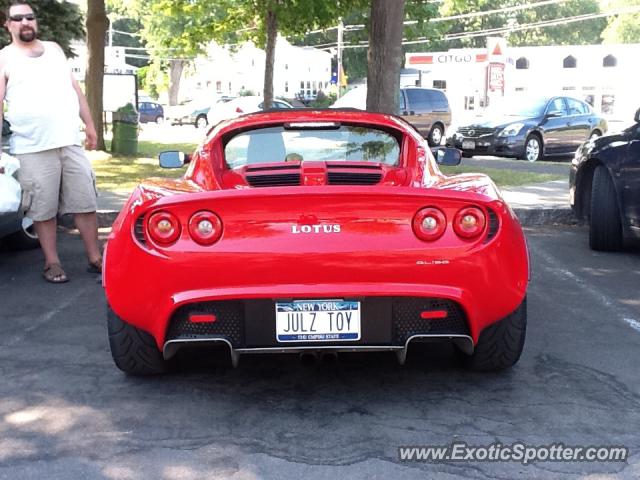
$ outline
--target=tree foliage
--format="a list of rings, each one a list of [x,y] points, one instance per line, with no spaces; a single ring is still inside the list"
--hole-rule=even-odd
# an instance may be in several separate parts
[[[275,58],[275,42],[277,33],[287,36],[302,34],[312,30],[324,28],[335,25],[340,16],[365,3],[365,0],[337,1],[295,0],[228,0],[227,6],[226,33],[238,34],[240,40],[247,39],[251,40],[266,51],[264,94],[266,107],[271,104],[273,93],[273,70]]]
[[[125,52],[135,55],[126,59],[127,63],[136,67],[143,67],[149,65],[149,59],[144,57],[148,56],[147,50],[139,50],[139,48],[143,48],[144,44],[141,40],[139,33],[142,29],[142,25],[140,21],[134,18],[126,17],[114,18],[112,22],[113,33],[112,34],[112,46],[132,47],[136,49],[125,50]],[[126,33],[118,33],[120,32],[128,32]]]
[[[54,41],[60,44],[68,58],[76,56],[70,45],[73,40],[84,39],[85,33],[83,15],[77,4],[66,1],[50,0],[33,0],[30,2],[37,14],[39,30],[39,38],[43,40]],[[4,28],[0,36],[0,47],[3,47],[10,43],[10,37]],[[0,3],[2,22],[4,24],[4,13],[10,0],[2,0]]]
[[[633,14],[622,14],[610,18],[607,26],[602,34],[603,43],[636,43],[640,42],[640,12]],[[640,0],[610,0],[609,5],[610,9],[615,9],[633,6],[640,6]]]
[[[368,65],[367,55],[368,49],[367,44],[369,39],[371,10],[369,1],[354,3],[350,10],[343,17],[343,23],[347,27],[344,34],[343,68],[349,79],[359,79],[367,77]],[[428,42],[435,42],[442,34],[441,23],[429,23],[430,19],[438,16],[438,7],[437,3],[424,0],[405,0],[405,19],[418,22],[404,26],[403,37],[406,40],[422,39]],[[337,38],[336,28],[311,34],[294,37],[292,43],[296,45],[326,45],[335,50]],[[425,43],[415,45],[403,45],[403,52],[425,50]]]
[[[444,28],[448,34],[469,33],[496,28],[515,27],[550,20],[554,20],[586,14],[600,12],[599,2],[595,0],[568,0],[570,1],[510,12],[497,12],[481,16],[452,20],[444,23]],[[514,30],[507,34],[499,34],[495,36],[507,36],[509,44],[515,46],[586,44],[599,43],[600,35],[607,22],[602,17],[573,23],[523,30]],[[444,0],[441,9],[441,15],[445,17],[467,13],[494,10],[523,4],[518,0]],[[437,50],[446,50],[451,48],[484,47],[486,43],[486,35],[468,38],[445,41],[435,45]]]

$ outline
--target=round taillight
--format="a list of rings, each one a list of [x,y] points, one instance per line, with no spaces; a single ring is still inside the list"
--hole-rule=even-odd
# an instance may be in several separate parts
[[[162,245],[168,245],[174,243],[179,238],[181,230],[180,224],[176,216],[168,212],[160,211],[150,216],[147,227],[150,238],[155,242]]]
[[[207,211],[199,211],[192,215],[189,221],[189,232],[192,239],[197,243],[201,245],[210,245],[216,242],[220,237],[222,233],[222,223],[220,219],[215,213]]]
[[[434,207],[429,207],[419,210],[415,215],[412,223],[414,232],[418,238],[428,241],[436,240],[442,236],[446,228],[446,216],[442,211]]]
[[[480,208],[474,207],[465,207],[456,214],[453,225],[455,233],[462,238],[469,239],[477,237],[483,233],[486,223],[486,217],[484,212]]]

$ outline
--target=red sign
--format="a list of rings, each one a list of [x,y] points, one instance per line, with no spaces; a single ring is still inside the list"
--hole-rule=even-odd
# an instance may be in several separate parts
[[[433,56],[431,55],[414,55],[409,57],[409,64],[432,64],[433,62]]]

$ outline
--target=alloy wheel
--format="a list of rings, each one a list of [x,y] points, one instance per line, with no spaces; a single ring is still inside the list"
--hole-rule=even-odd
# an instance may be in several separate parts
[[[539,140],[535,137],[530,137],[527,141],[525,148],[525,154],[526,158],[529,162],[533,162],[537,161],[540,157],[540,144]]]

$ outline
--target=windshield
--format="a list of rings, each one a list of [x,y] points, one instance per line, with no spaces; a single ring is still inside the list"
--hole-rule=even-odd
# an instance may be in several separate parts
[[[398,140],[392,135],[384,131],[369,127],[334,124],[327,126],[316,126],[312,123],[302,123],[289,126],[280,126],[246,131],[230,139],[225,146],[225,158],[230,169],[250,165],[284,162],[333,161],[366,162],[393,165],[398,163],[400,150]]]

